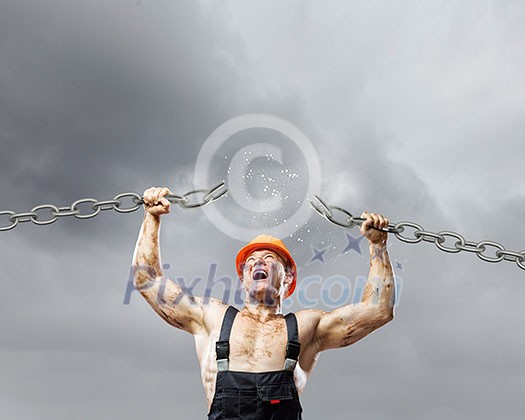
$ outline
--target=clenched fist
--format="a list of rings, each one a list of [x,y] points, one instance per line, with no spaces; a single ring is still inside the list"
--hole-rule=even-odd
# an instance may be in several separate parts
[[[360,232],[363,236],[367,237],[370,243],[380,244],[385,243],[387,239],[388,233],[383,231],[377,230],[378,229],[386,228],[389,223],[388,219],[382,215],[374,213],[369,213],[365,210],[360,217],[367,219],[362,222]],[[373,229],[373,227],[377,229]]]
[[[160,215],[169,213],[171,204],[165,197],[165,195],[172,194],[170,190],[166,187],[161,188],[159,187],[151,187],[143,192],[143,198],[145,210],[153,216],[160,217]]]

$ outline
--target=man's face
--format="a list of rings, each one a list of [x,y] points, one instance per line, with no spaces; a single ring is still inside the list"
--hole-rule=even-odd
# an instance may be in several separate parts
[[[281,293],[284,289],[284,283],[286,278],[284,261],[276,252],[269,250],[258,250],[251,253],[248,257],[245,262],[243,273],[243,281],[244,287],[250,297],[260,302],[273,302]]]

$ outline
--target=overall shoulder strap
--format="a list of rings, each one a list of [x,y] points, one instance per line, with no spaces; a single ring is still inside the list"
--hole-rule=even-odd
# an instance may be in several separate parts
[[[300,351],[301,346],[299,341],[298,332],[297,320],[294,313],[288,313],[285,317],[286,324],[287,330],[288,341],[286,349],[286,357],[285,361],[284,370],[294,370],[299,357]]]
[[[230,353],[229,342],[230,336],[233,323],[238,311],[234,306],[228,306],[224,316],[221,328],[219,340],[216,343],[216,355],[218,371],[229,370],[229,351]]]

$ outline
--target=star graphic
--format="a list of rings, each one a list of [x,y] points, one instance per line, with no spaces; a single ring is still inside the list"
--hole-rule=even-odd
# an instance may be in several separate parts
[[[396,260],[394,261],[395,265],[394,270],[404,271],[404,269],[403,267],[406,262],[406,260],[402,262]]]
[[[320,261],[323,265],[324,263],[325,265],[324,254],[327,250],[327,248],[323,249],[324,250],[319,250],[313,246],[311,246],[312,250],[314,254],[310,260],[309,260],[308,264],[316,260]]]
[[[348,243],[341,253],[341,255],[346,253],[350,250],[354,250],[356,252],[360,255],[362,255],[362,253],[360,247],[360,243],[364,236],[360,235],[360,237],[356,238],[349,234],[349,233],[345,232],[345,233]]]

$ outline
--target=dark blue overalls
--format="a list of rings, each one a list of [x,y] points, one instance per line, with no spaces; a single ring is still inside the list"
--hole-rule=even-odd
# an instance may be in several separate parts
[[[236,308],[229,306],[224,317],[219,338],[216,344],[216,352],[218,369],[215,393],[208,417],[209,420],[301,420],[302,409],[294,381],[294,369],[300,353],[300,344],[298,338],[297,320],[294,314],[290,313],[285,316],[288,340],[286,351],[286,358],[283,370],[257,373],[234,371],[229,371],[229,340],[233,322],[238,312]]]

